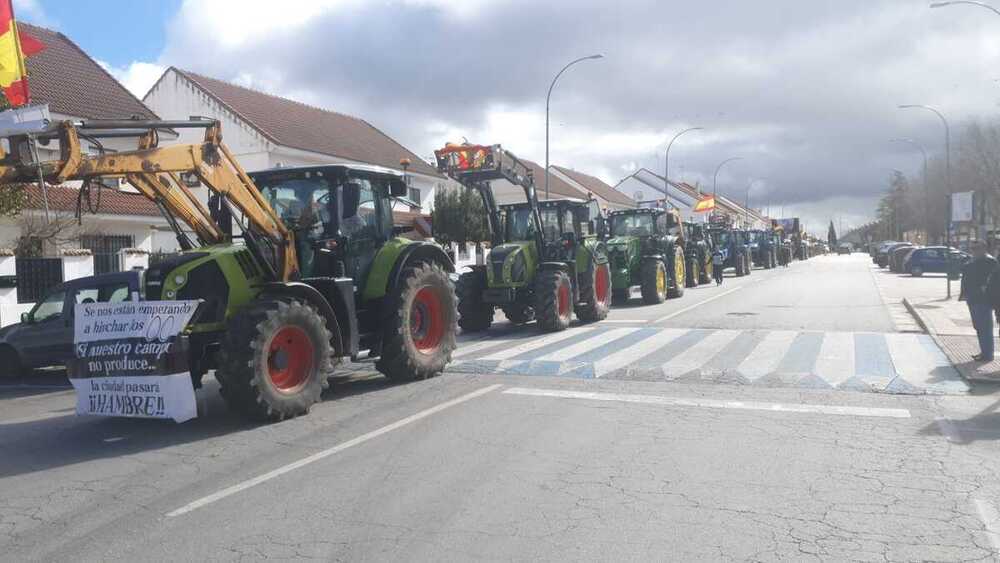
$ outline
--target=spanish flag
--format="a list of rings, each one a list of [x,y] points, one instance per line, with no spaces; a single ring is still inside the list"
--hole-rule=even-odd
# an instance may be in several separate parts
[[[25,66],[25,57],[40,51],[45,47],[43,43],[29,36],[18,32],[13,11],[12,0],[0,0],[0,85],[8,102],[12,108],[27,104],[29,100],[29,94],[27,80],[27,72]]]
[[[715,200],[714,196],[707,196],[697,202],[693,210],[695,213],[707,212],[715,209]]]

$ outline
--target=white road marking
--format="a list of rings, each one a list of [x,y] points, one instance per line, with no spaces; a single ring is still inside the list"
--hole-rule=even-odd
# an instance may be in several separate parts
[[[636,328],[617,328],[605,332],[599,333],[581,341],[546,355],[537,359],[541,360],[557,362],[566,360],[570,358],[590,351],[603,344],[635,332],[642,329]]]
[[[688,329],[677,329],[672,328],[659,330],[656,334],[622,350],[613,353],[599,360],[594,363],[594,377],[601,377],[610,372],[625,366],[648,355],[665,346],[677,338],[687,333]]]
[[[361,444],[454,406],[489,393],[503,386],[496,383],[429,408],[378,429],[306,457],[299,460],[196,500],[166,514],[168,518],[180,516],[300,468],[350,448]]]
[[[973,503],[980,518],[983,522],[985,529],[985,533],[995,551],[1000,555],[1000,513],[993,504],[981,499],[973,499]]]
[[[781,360],[799,333],[794,331],[772,331],[756,346],[749,356],[741,362],[736,371],[751,381],[755,380],[776,370]]]
[[[745,285],[738,286],[719,294],[706,299],[687,307],[681,309],[651,322],[656,323],[665,321],[695,309],[707,303],[725,296],[745,287]]]
[[[731,330],[719,330],[710,334],[660,366],[665,374],[679,376],[691,371],[705,364],[710,360],[741,333],[741,331]]]
[[[564,340],[577,336],[582,333],[594,331],[594,327],[586,327],[581,329],[567,330],[553,334],[544,337],[529,339],[525,343],[513,346],[479,359],[482,360],[506,360],[515,356],[533,350]]]
[[[484,339],[480,341],[474,341],[467,345],[460,345],[456,351],[452,355],[453,360],[458,359],[485,348],[487,348],[501,344],[519,341],[516,339],[489,339],[488,337],[484,337]]]
[[[10,388],[13,390],[34,389],[66,389],[64,391],[53,393],[37,394],[19,397],[7,398],[0,397],[0,401],[5,403],[16,402],[24,402],[34,400],[42,400],[48,398],[54,398],[68,395],[72,395],[74,391],[72,387],[60,386],[19,386]],[[0,387],[0,389],[7,389],[4,387]]]
[[[18,418],[4,420],[0,420],[0,429],[1,427],[40,421],[57,418],[67,417],[71,417],[75,415],[75,411],[71,408],[69,412],[51,412]]]
[[[862,407],[812,404],[791,404],[733,401],[718,400],[698,398],[680,398],[664,396],[572,391],[513,387],[505,390],[503,394],[590,400],[653,404],[668,406],[695,407],[793,413],[819,414],[890,418],[910,418],[911,414],[908,409]]]
[[[629,319],[605,319],[599,322],[603,324],[607,323],[630,324],[645,324],[650,322],[649,320]]]
[[[837,387],[841,383],[853,376],[855,372],[855,349],[853,333],[830,332],[824,334],[821,348],[815,364],[816,374],[833,387]]]

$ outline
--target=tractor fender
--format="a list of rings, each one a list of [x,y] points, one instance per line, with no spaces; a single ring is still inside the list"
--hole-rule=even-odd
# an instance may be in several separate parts
[[[353,299],[346,301],[339,291],[329,291],[330,299],[324,296],[321,292],[311,285],[301,282],[273,282],[262,285],[262,295],[289,297],[301,300],[316,308],[321,315],[325,318],[333,339],[332,343],[337,357],[348,354],[357,355],[357,336],[356,317],[353,313],[354,307]],[[338,315],[334,308],[341,313],[340,317],[345,319],[346,324],[342,325],[338,320]],[[351,343],[351,350],[346,350],[344,344],[345,340]],[[333,278],[328,278],[332,284]]]

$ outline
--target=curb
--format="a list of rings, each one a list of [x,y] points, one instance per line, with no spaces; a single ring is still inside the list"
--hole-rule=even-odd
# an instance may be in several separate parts
[[[904,296],[902,303],[909,313],[913,316],[917,323],[925,333],[929,334],[933,337],[936,335],[930,331],[924,320],[916,310],[912,303]],[[934,339],[937,342],[936,336]]]

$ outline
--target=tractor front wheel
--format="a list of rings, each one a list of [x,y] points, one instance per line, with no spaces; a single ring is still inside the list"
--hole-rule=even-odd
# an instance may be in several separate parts
[[[399,283],[389,294],[395,313],[384,330],[381,356],[375,365],[376,369],[391,379],[400,380],[425,379],[439,374],[451,359],[451,355],[457,346],[456,341],[458,312],[455,291],[447,274],[438,264],[426,263],[404,269]]]
[[[592,262],[588,273],[581,276],[580,285],[581,299],[587,300],[575,308],[576,315],[581,321],[588,322],[601,321],[607,317],[611,300],[611,279],[609,263],[601,264],[595,266]]]
[[[670,298],[679,298],[684,295],[686,278],[685,258],[682,247],[675,246],[673,260],[671,260],[672,272],[672,278],[667,295]]]
[[[656,304],[663,303],[666,298],[667,288],[667,276],[666,269],[662,260],[650,258],[644,261],[641,267],[641,290],[643,301],[647,304]]]
[[[458,302],[458,310],[459,316],[458,325],[464,332],[476,332],[486,330],[490,327],[494,316],[494,308],[492,304],[485,303],[482,298],[483,292],[486,287],[486,276],[484,271],[478,270],[461,274],[456,285],[456,291]]]
[[[571,320],[573,307],[573,294],[570,277],[562,270],[550,270],[539,273],[535,291],[537,303],[535,308],[538,324],[546,332],[562,331],[569,326]]]
[[[220,384],[220,392],[230,407],[249,418],[275,421],[306,414],[311,406],[320,400],[321,391],[328,386],[327,378],[331,369],[331,335],[326,326],[324,318],[311,307],[296,300],[265,299],[252,304],[231,319],[221,342],[219,367],[216,374]]]
[[[688,258],[687,257],[685,269],[685,287],[690,288],[696,287],[699,285],[698,278],[698,265],[697,258],[692,256]]]
[[[713,281],[713,265],[711,256],[706,253],[706,257],[701,268],[699,270],[699,284],[707,284]]]

